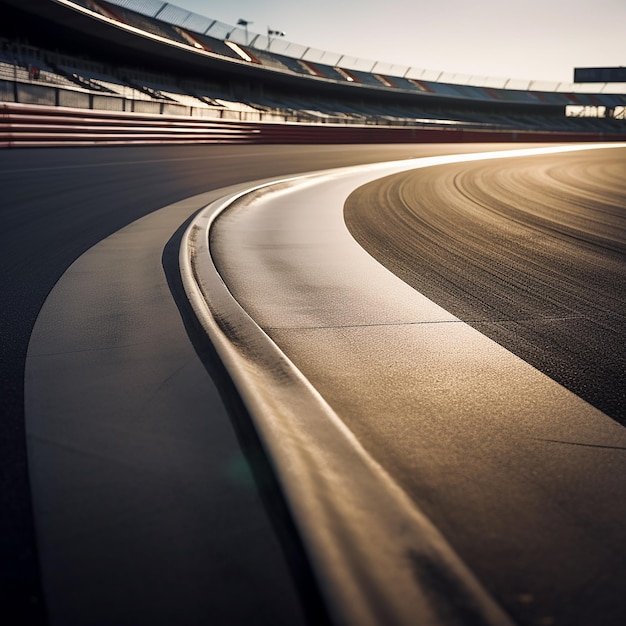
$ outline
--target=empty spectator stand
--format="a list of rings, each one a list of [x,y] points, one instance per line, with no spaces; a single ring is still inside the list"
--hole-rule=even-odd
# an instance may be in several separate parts
[[[76,0],[72,5],[51,0],[0,0],[1,5],[14,7],[14,15],[21,14],[25,33],[45,43],[66,42],[96,58],[105,58],[116,68],[131,58],[147,71],[177,76],[177,80],[161,82],[157,80],[126,79],[118,83],[93,77],[86,84],[81,73],[64,75],[78,88],[113,92],[137,101],[173,103],[191,107],[197,98],[199,107],[233,110],[226,102],[237,103],[236,112],[275,111],[366,121],[417,120],[436,123],[506,125],[529,122],[534,118],[541,126],[560,125],[564,118],[566,105],[623,107],[626,98],[613,94],[571,94],[538,90],[518,90],[451,83],[406,76],[399,77],[376,73],[374,64],[369,71],[347,67],[340,62],[324,63],[325,55],[315,61],[287,56],[270,50],[272,42],[268,40],[264,49],[242,43],[241,33],[237,41],[231,40],[228,27],[158,0]],[[193,90],[182,86],[199,77],[210,78],[211,86]],[[144,6],[157,7],[151,16],[132,9]],[[293,109],[294,95],[301,102],[299,109]],[[50,35],[50,22],[59,27]]]

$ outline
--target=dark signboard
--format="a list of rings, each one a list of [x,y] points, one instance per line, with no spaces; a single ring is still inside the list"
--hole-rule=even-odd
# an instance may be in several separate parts
[[[626,67],[615,67],[611,68],[574,68],[574,83],[626,83]]]

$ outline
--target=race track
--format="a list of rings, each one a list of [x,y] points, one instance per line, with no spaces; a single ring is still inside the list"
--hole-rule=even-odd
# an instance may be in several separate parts
[[[376,462],[428,517],[516,624],[618,624],[625,609],[621,583],[626,574],[623,550],[625,433],[619,422],[624,398],[624,225],[623,148],[539,155],[423,167],[361,185],[345,203],[346,223],[367,250],[400,275],[415,277],[421,288],[415,293],[379,267],[342,232],[343,203],[362,174],[329,176],[241,201],[216,220],[211,239],[215,264],[233,296],[312,384]],[[514,345],[522,360],[485,336],[490,325],[507,328],[522,325],[532,330]],[[528,345],[554,368],[534,369],[521,348]],[[561,376],[577,394],[555,382],[557,364],[566,370]],[[451,607],[464,605],[449,585],[446,598]],[[556,341],[549,343],[537,332],[549,325]],[[613,420],[584,400],[613,410]],[[375,556],[378,544],[374,541],[367,550]],[[321,422],[317,427],[324,433],[332,426]],[[453,618],[471,624],[469,615]],[[313,450],[307,440],[298,448]],[[355,509],[363,516],[365,504]]]
[[[20,613],[28,623],[45,624],[44,600],[40,580],[30,498],[24,423],[24,378],[26,354],[34,324],[48,294],[70,265],[88,249],[130,223],[163,207],[200,193],[251,180],[318,169],[423,155],[486,149],[479,146],[343,146],[255,146],[147,147],[3,150],[0,154],[0,180],[3,227],[0,237],[0,257],[3,269],[0,284],[3,301],[0,323],[3,357],[0,361],[1,458],[0,513],[0,544],[1,612],[9,617]],[[163,602],[175,602],[175,596],[157,591],[152,594]],[[221,579],[228,583],[236,578]]]
[[[624,425],[626,418],[626,287],[625,264],[626,244],[626,151],[605,150],[541,156],[431,168],[378,181],[356,191],[346,203],[346,221],[352,234],[376,258],[413,287],[553,378]]]
[[[283,260],[291,256],[316,265],[316,255],[305,239],[290,239],[299,222],[297,211],[251,229],[235,210],[216,237],[226,281],[253,317],[269,314],[261,324],[320,392],[371,455],[437,527],[505,611],[521,624],[618,624],[626,609],[620,587],[626,573],[623,472],[625,384],[626,150],[610,149],[438,166],[386,177],[353,191],[345,205],[345,221],[352,235],[373,257],[435,304],[433,318],[417,323],[380,294],[359,301],[356,286],[339,306],[341,265],[320,302],[309,282],[297,282],[297,302],[281,299],[270,282],[255,279],[265,253],[270,271],[298,281]],[[317,601],[305,574],[294,591],[285,563],[270,566],[276,577],[261,581],[270,561],[283,560],[279,543],[285,531],[251,491],[234,493],[228,478],[212,494],[220,501],[220,515],[203,497],[220,452],[241,458],[246,436],[230,426],[218,375],[210,373],[181,305],[172,260],[182,224],[224,188],[255,180],[332,167],[412,157],[493,150],[494,146],[465,146],[124,148],[0,152],[4,227],[1,237],[3,311],[2,416],[2,575],[12,596],[3,603],[44,624],[27,474],[24,422],[24,374],[29,350],[31,436],[39,465],[36,501],[53,528],[37,534],[45,554],[72,564],[59,578],[51,560],[44,563],[44,582],[55,623],[83,623],[91,604],[76,607],[65,589],[81,577],[82,545],[104,560],[89,563],[90,579],[109,581],[86,596],[104,603],[111,580],[121,605],[100,615],[101,622],[137,618],[150,597],[150,623],[168,623],[182,600],[181,625],[207,615],[221,620],[243,592],[270,623],[297,624]],[[309,209],[310,236],[325,231],[327,214],[342,222],[344,207],[323,203],[323,210]],[[83,497],[110,517],[79,535],[74,526],[84,513]],[[99,542],[109,524],[119,529],[112,545],[136,555],[131,568]],[[159,545],[179,528],[192,529],[169,546],[176,569],[159,561]],[[46,492],[59,479],[70,481],[60,512]],[[230,547],[239,545],[236,567],[251,567],[244,576],[223,571]],[[72,469],[76,451],[60,444],[65,436],[80,443],[82,473]],[[244,237],[267,236],[256,262]],[[124,487],[127,505],[115,510],[116,484]],[[247,624],[251,615],[242,604],[231,623]],[[49,481],[43,470],[51,458],[61,471]],[[44,418],[48,414],[68,427],[61,435]],[[203,457],[202,441],[211,442],[213,462]],[[66,415],[60,399],[74,401],[74,415]],[[415,292],[405,285],[393,289],[409,300]],[[374,293],[378,268],[362,293]],[[214,568],[200,556],[218,550]],[[114,371],[120,383],[100,385]],[[205,405],[211,405],[211,424],[205,423]],[[319,323],[332,307],[332,323]],[[369,282],[355,270],[348,278]],[[442,353],[456,350],[454,364]],[[106,453],[96,450],[102,434]],[[100,429],[109,414],[112,427]],[[435,368],[448,362],[447,374]]]

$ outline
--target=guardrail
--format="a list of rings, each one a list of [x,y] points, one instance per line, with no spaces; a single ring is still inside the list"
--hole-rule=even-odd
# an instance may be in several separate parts
[[[424,126],[386,126],[297,123],[278,123],[213,119],[136,113],[88,110],[64,107],[0,103],[0,147],[64,146],[99,145],[238,143],[242,144],[299,143],[326,144],[335,143],[450,143],[473,142],[546,142],[625,141],[626,134],[594,132],[562,132],[471,129],[459,127],[439,128]]]

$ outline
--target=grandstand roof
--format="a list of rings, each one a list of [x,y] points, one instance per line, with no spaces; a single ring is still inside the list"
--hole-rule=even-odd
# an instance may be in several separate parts
[[[213,75],[217,78],[252,81],[256,84],[280,85],[308,92],[341,94],[359,97],[375,93],[377,98],[412,99],[434,103],[457,105],[472,103],[475,107],[484,104],[494,108],[562,109],[566,105],[615,105],[615,100],[601,94],[607,102],[591,97],[587,103],[585,95],[527,89],[511,89],[447,83],[378,73],[373,66],[369,72],[348,67],[343,62],[330,65],[266,51],[235,39],[236,29],[215,22],[158,0],[0,0],[1,4],[16,6],[18,15],[28,11],[27,25],[38,35],[50,38],[48,25],[51,20],[72,36],[67,38],[92,51],[106,47],[107,56],[128,60],[129,54],[139,62],[156,65],[172,71],[182,71]]]

